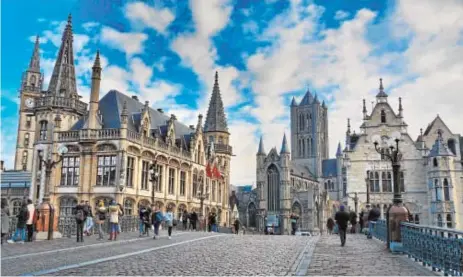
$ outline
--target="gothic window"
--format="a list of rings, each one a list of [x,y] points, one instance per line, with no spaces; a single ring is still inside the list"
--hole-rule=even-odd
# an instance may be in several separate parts
[[[369,173],[369,188],[370,192],[375,192],[375,184],[374,173],[375,172],[371,171]]]
[[[167,192],[170,194],[174,194],[175,186],[175,169],[171,168],[169,168],[169,188]]]
[[[218,140],[218,144],[223,144],[223,137],[221,136],[219,136]]]
[[[208,178],[206,178],[206,190],[203,192],[206,193],[206,199],[209,199],[209,194],[207,194],[209,190],[210,179]]]
[[[24,147],[27,147],[25,148],[29,147],[29,133],[25,133],[24,138]]]
[[[401,192],[405,192],[405,184],[404,171],[401,171],[399,177],[399,184],[400,190]]]
[[[302,157],[303,156],[302,153],[302,140],[299,140],[299,147],[298,151],[299,149],[298,153],[299,151],[299,156]]]
[[[438,227],[443,227],[443,224],[442,217],[439,213],[437,216],[437,223]]]
[[[160,192],[162,192],[163,178],[163,166],[158,164],[156,169],[158,174],[158,178],[155,183],[155,191]]]
[[[386,123],[386,115],[385,110],[381,110],[381,123]]]
[[[447,214],[446,218],[447,228],[452,228],[452,218],[451,214]]]
[[[312,151],[310,141],[310,139],[307,139],[307,157],[311,157],[312,155]]]
[[[434,184],[435,189],[436,201],[441,201],[441,191],[438,183],[438,179],[435,179]]]
[[[252,201],[248,206],[248,216],[249,222],[248,226],[252,228],[255,227],[253,228],[257,227],[256,221],[257,214],[257,210],[255,205]]]
[[[280,200],[280,196],[279,183],[280,178],[279,173],[277,167],[273,164],[271,165],[270,165],[267,171],[268,196],[267,198],[268,200],[268,209],[266,209],[270,212],[276,212],[280,210],[279,204]]]
[[[444,201],[450,201],[450,191],[449,184],[447,178],[445,178],[443,183],[444,197]]]
[[[124,202],[124,215],[132,215],[133,213],[134,201],[130,199],[126,199]]]
[[[42,120],[41,122],[40,120],[40,124],[39,139],[42,140],[46,140],[47,138],[47,133],[48,125],[47,127],[48,122],[44,120]]]
[[[115,184],[116,178],[116,174],[117,156],[115,155],[107,155],[103,156],[98,156],[98,161],[97,174],[96,185],[99,186],[114,186]]]
[[[59,212],[60,216],[71,216],[72,214],[73,209],[76,207],[77,203],[77,199],[70,197],[63,197],[60,199],[59,206]]]
[[[382,191],[385,192],[392,192],[392,183],[391,173],[389,172],[382,172]]]
[[[32,127],[31,126],[32,117],[30,116],[26,116],[26,127],[28,128]]]
[[[456,151],[455,140],[453,139],[448,139],[448,147],[454,155],[456,155]],[[463,147],[462,145],[461,147]]]
[[[380,192],[380,184],[379,186],[380,181],[380,177],[379,172],[374,172],[374,190],[373,188],[372,192]]]
[[[60,186],[78,186],[79,182],[80,170],[80,157],[76,156],[72,156],[68,157],[64,157],[62,162],[61,175]]]
[[[313,156],[315,153],[313,141],[313,138],[310,138],[310,147],[309,145],[310,149],[310,152]]]
[[[381,160],[388,160],[387,154],[388,156],[390,153],[389,149],[381,149]]]
[[[147,161],[142,161],[142,166],[141,183],[141,189],[144,190],[148,190],[149,174],[149,162]]]
[[[198,177],[197,173],[193,173],[193,185],[192,189],[193,197],[196,197],[198,193]]]
[[[387,217],[388,206],[385,204],[383,206],[383,218],[386,219]]]
[[[30,85],[34,88],[36,84],[36,76],[34,75],[33,74],[30,78]]]
[[[218,188],[218,203],[222,203],[222,185],[219,181],[217,184]]]
[[[325,191],[328,191],[328,182],[326,182],[324,183],[325,187]]]
[[[299,118],[300,123],[299,121],[299,127],[300,131],[303,131],[304,129],[304,117],[302,113],[301,115],[300,113]]]
[[[179,192],[181,196],[184,196],[186,191],[186,173],[185,171],[181,171],[180,174],[180,192]]]
[[[22,161],[23,169],[24,171],[27,166],[28,158],[28,152],[29,151],[25,150],[23,152]]]
[[[302,141],[302,156],[305,157],[306,157],[305,144],[305,140],[304,139],[300,140]]]
[[[434,157],[433,160],[433,165],[434,167],[438,167],[438,163],[437,158]]]
[[[132,188],[133,186],[134,169],[135,163],[135,158],[133,157],[129,157],[127,158],[126,175],[126,186]]]

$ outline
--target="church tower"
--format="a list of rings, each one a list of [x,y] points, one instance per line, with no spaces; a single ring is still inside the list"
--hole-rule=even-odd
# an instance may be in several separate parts
[[[305,163],[309,166],[311,172],[317,177],[321,177],[322,173],[322,160],[328,159],[329,153],[328,128],[328,111],[324,101],[321,105],[317,97],[313,97],[308,89],[299,106],[293,97],[291,105],[291,144],[292,160],[299,160]]]
[[[207,145],[214,144],[214,148],[216,156],[218,159],[218,164],[222,172],[223,181],[221,184],[223,193],[222,206],[222,211],[224,212],[228,211],[230,179],[230,163],[232,155],[232,148],[230,145],[230,134],[228,130],[227,121],[221,96],[218,79],[218,74],[216,71],[212,95],[210,100],[204,127],[204,135]],[[221,218],[225,218],[228,214],[221,214]],[[230,220],[227,217],[227,222]]]
[[[35,117],[33,112],[35,100],[40,97],[43,81],[43,75],[40,71],[39,37],[37,35],[32,56],[28,68],[23,74],[20,90],[19,120],[18,125],[17,138],[14,170],[25,170],[30,171],[32,167],[33,145],[35,137]]]

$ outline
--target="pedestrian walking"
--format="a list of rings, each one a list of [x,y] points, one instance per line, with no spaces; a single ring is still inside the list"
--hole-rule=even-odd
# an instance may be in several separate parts
[[[85,221],[85,225],[84,232],[85,235],[90,236],[92,232],[92,230],[94,223],[92,209],[89,203],[89,201],[86,201],[85,204],[87,212],[87,217]]]
[[[186,210],[183,212],[182,219],[183,229],[186,230],[187,230],[188,225],[189,215],[187,211]]]
[[[345,211],[345,207],[343,206],[341,206],[339,211],[336,213],[335,218],[336,222],[338,226],[339,233],[341,241],[341,246],[344,246],[346,242],[346,233],[348,225],[349,219],[350,219],[349,215],[350,214]]]
[[[298,217],[293,213],[291,213],[290,218],[292,231],[291,234],[294,235],[296,234],[297,228],[297,223]]]
[[[369,227],[367,239],[372,239],[373,231],[373,226],[377,221],[380,218],[381,214],[380,209],[379,211],[378,207],[375,207],[369,211],[368,218],[368,227]]]
[[[103,224],[104,224],[106,219],[107,209],[104,205],[104,201],[100,200],[97,207],[95,215],[95,221],[97,225],[98,229],[98,233],[99,235],[98,240],[103,240],[104,238]]]
[[[77,232],[77,242],[84,242],[83,237],[84,227],[85,221],[88,215],[88,211],[84,201],[80,201],[82,202],[76,206],[74,210],[74,214],[76,221],[76,225],[77,229],[76,234]]]
[[[193,231],[196,231],[197,230],[196,226],[197,227],[198,216],[195,210],[194,209],[190,215],[190,223]]]
[[[363,230],[364,226],[364,211],[362,210],[359,215],[359,222],[360,228],[359,233],[361,234]]]
[[[238,235],[240,227],[240,222],[238,218],[236,220],[235,218],[234,225],[234,230],[236,235]]]
[[[335,224],[333,219],[332,218],[328,218],[327,222],[327,226],[328,234],[331,235],[332,235],[334,226]]]
[[[111,204],[108,209],[109,210],[110,228],[110,236],[109,240],[117,240],[117,235],[119,232],[119,219],[122,214],[123,214],[118,204],[116,204],[115,200],[112,200]]]
[[[37,221],[37,212],[33,203],[31,199],[28,199],[27,201],[28,217],[26,224],[27,232],[27,240],[28,242],[32,242],[33,240],[34,231],[34,227]]]
[[[143,212],[142,218],[143,222],[144,235],[149,236],[149,231],[151,228],[151,222],[150,218],[151,210],[150,208],[146,208]]]
[[[356,233],[357,218],[357,214],[356,213],[352,211],[349,216],[350,216],[350,222],[352,226],[351,231],[352,234]]]
[[[1,199],[1,243],[2,245],[9,232],[10,225],[9,222],[9,218],[10,214],[7,200],[5,199]]]
[[[21,206],[20,210],[17,216],[17,224],[15,233],[12,238],[13,239],[6,241],[9,243],[14,243],[16,242],[22,244],[25,242],[26,238],[26,223],[28,219],[29,215],[26,202],[23,202]]]
[[[159,229],[164,218],[164,216],[162,212],[158,207],[154,207],[154,212],[153,212],[151,217],[154,229],[154,234],[153,239],[156,239],[156,236],[159,236]]]
[[[168,238],[171,239],[173,224],[174,226],[174,216],[172,212],[172,210],[169,206],[169,209],[168,207],[165,216],[164,214],[164,219],[168,228]]]
[[[210,218],[211,230],[213,232],[217,232],[217,220],[216,215],[213,211]]]
[[[139,211],[139,236],[142,237],[145,232],[144,227],[145,227],[144,220],[145,213],[147,209],[146,208],[144,205],[141,205]]]

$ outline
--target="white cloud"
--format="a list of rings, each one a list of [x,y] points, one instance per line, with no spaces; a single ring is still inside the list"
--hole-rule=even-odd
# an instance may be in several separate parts
[[[83,24],[82,23],[82,27],[88,32],[89,32],[100,26],[100,23],[96,22],[87,22]]]
[[[142,44],[147,40],[148,36],[143,33],[126,33],[120,32],[112,28],[108,27],[103,27],[101,31],[101,41],[111,47],[125,53],[129,57],[135,54],[142,53],[144,49]]]
[[[174,21],[175,17],[173,13],[169,9],[165,8],[158,9],[141,2],[136,2],[134,3],[130,3],[125,6],[125,16],[135,25],[140,23],[148,27],[150,27],[156,30],[160,33],[164,34],[168,26]]]
[[[347,18],[350,14],[351,13],[341,10],[337,10],[339,11],[336,11],[334,18],[336,20],[342,20]]]

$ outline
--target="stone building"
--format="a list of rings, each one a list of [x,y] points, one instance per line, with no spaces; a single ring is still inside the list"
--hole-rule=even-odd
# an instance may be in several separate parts
[[[48,89],[42,90],[43,77],[40,71],[39,46],[37,39],[29,67],[24,74],[21,86],[21,97],[15,167],[32,171],[32,178],[29,198],[42,201],[45,189],[45,166],[39,157],[48,159],[59,160],[57,149],[65,145],[68,151],[62,156],[62,161],[53,168],[49,185],[51,201],[58,209],[61,215],[69,214],[72,206],[81,200],[87,200],[94,206],[100,199],[107,201],[114,199],[123,205],[126,214],[136,214],[138,205],[154,203],[162,207],[171,206],[178,215],[184,210],[199,210],[201,203],[200,196],[204,196],[204,212],[216,211],[222,224],[229,219],[229,205],[230,161],[233,148],[229,145],[230,137],[216,73],[213,91],[204,125],[202,115],[198,115],[197,126],[187,126],[178,121],[174,115],[166,115],[162,109],[151,109],[149,102],[141,103],[136,96],[130,97],[116,90],[111,90],[100,99],[100,83],[103,76],[98,52],[92,70],[90,104],[81,101],[77,89],[73,54],[73,38],[71,17],[69,16]],[[157,178],[151,179],[155,173]]]
[[[360,133],[352,132],[349,120],[346,135],[346,146],[342,161],[346,189],[343,201],[354,208],[353,196],[357,193],[359,210],[365,207],[368,189],[371,204],[380,208],[384,217],[388,206],[392,203],[393,195],[393,188],[392,165],[385,154],[379,154],[375,149],[372,138],[376,135],[380,137],[383,142],[388,141],[394,132],[401,134],[399,149],[402,156],[399,186],[406,206],[411,213],[410,220],[413,222],[461,229],[463,222],[463,205],[461,200],[463,196],[463,164],[462,160],[463,152],[463,139],[461,135],[453,133],[438,115],[414,141],[407,131],[401,98],[399,98],[398,113],[393,109],[388,101],[388,96],[383,87],[382,80],[380,83],[379,92],[376,97],[376,104],[369,114],[363,99],[363,122],[360,127]]]
[[[258,201],[259,205],[258,211],[259,225],[264,225],[264,218],[271,216],[277,216],[281,226],[278,233],[287,233],[290,229],[289,215],[293,212],[298,215],[300,219],[298,223],[301,230],[316,232],[324,229],[326,219],[332,215],[337,207],[332,205],[330,200],[339,200],[342,182],[341,171],[342,154],[340,144],[335,159],[328,159],[329,152],[328,143],[328,110],[324,102],[320,103],[317,96],[313,97],[310,91],[307,91],[301,102],[297,104],[294,97],[291,104],[291,154],[287,142],[286,135],[284,135],[280,152],[276,148],[272,148],[268,154],[265,152],[263,140],[261,137],[257,154],[257,168],[256,172]]]

